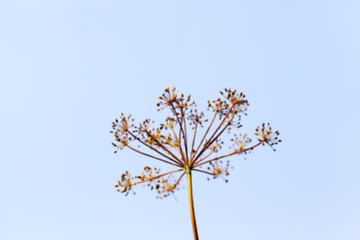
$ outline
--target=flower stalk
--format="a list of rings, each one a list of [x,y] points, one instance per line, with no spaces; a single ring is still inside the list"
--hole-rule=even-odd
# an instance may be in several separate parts
[[[187,166],[185,169],[187,177],[187,186],[189,202],[190,213],[192,226],[194,238],[194,240],[198,240],[199,239],[198,234],[196,222],[195,212],[194,207],[193,193],[192,186],[192,175],[190,167]]]

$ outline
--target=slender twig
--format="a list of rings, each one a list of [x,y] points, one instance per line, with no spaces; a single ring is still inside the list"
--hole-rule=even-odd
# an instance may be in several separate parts
[[[214,115],[211,122],[208,127],[205,133],[198,146],[193,155],[194,157],[200,148],[208,133],[211,128],[213,123],[214,123],[218,110],[216,109],[214,113]]]
[[[229,109],[225,116],[221,122],[213,133],[212,135],[207,142],[204,147],[204,148],[210,144],[208,144],[209,142],[214,136],[224,123],[228,116],[232,110],[233,108],[233,104]],[[231,122],[234,117],[234,115],[230,121]]]
[[[179,183],[182,178],[186,173],[186,171],[184,171],[180,176],[176,183],[174,185],[174,190],[176,187]],[[183,169],[182,168],[182,170],[183,170]]]
[[[159,139],[155,138],[152,134],[147,131],[146,132],[148,135],[150,137],[157,142],[162,149],[167,152],[174,158],[179,161],[181,160],[179,159],[164,145],[163,144]]]
[[[186,121],[185,114],[183,110],[183,108],[181,108],[181,114],[182,114],[181,116],[183,120],[182,121],[184,124],[184,134],[183,136],[185,148],[186,160],[187,164],[189,159],[188,154],[187,138],[187,134]]]
[[[171,105],[170,105],[179,125],[179,138],[178,136],[179,142],[179,146],[182,158],[182,159],[186,165],[186,159],[182,149],[181,138],[181,133],[185,132],[184,131],[182,127],[182,122],[180,118],[179,120],[178,114],[177,114],[175,106],[174,106],[172,102]]]
[[[214,150],[210,150],[210,153],[198,161],[196,162],[200,162],[208,158],[208,157],[212,155],[213,152],[214,154]],[[194,162],[195,162],[195,161],[194,160]]]
[[[197,131],[198,121],[196,121],[195,124],[193,137],[191,150],[190,157],[191,162],[193,157],[193,156],[195,152],[194,146],[195,144],[196,135]]]
[[[174,135],[174,137],[176,144],[178,144],[177,148],[174,147],[179,154],[182,155],[182,152],[181,152],[179,147],[180,143],[178,139],[174,129],[172,125],[169,125],[169,126],[171,129]]]
[[[131,147],[132,146],[127,145],[127,147],[128,147],[132,150],[138,153],[154,159],[170,164],[178,167],[183,167],[183,166],[176,162],[178,164],[175,164],[171,162],[165,160],[154,156],[143,152]]]
[[[252,150],[257,147],[261,145],[263,142],[264,141],[260,141],[260,142],[253,146],[248,148],[242,149],[243,150],[233,152],[225,155],[208,160],[203,162],[199,162],[194,165],[193,167],[197,167],[207,163],[221,159],[227,157],[237,154],[240,154],[250,150]]]
[[[181,163],[181,162],[177,160],[179,159],[173,159],[166,155],[162,153],[148,144],[144,142],[138,137],[133,134],[129,131],[127,132],[135,139],[141,143],[145,146],[161,155],[162,156],[166,158],[171,161],[178,162],[176,163]]]
[[[198,169],[191,169],[194,171],[200,172],[210,175],[214,176],[214,174],[213,173]]]
[[[217,128],[209,139],[205,144],[202,150],[198,153],[196,157],[194,158],[193,162],[194,164],[201,155],[207,148],[209,146],[222,134],[231,123],[235,115],[234,113],[233,115],[229,122],[221,131],[215,138],[213,138],[217,132],[221,127],[224,123],[224,122],[232,110],[233,106],[233,104],[228,111],[226,115],[222,121],[218,126]]]
[[[146,178],[145,180],[133,183],[132,185],[136,185],[140,183],[144,183],[150,181],[152,181],[159,178],[163,177],[172,173],[179,172],[179,171],[183,171],[183,169],[176,169],[178,170],[174,170],[160,175],[152,177],[153,178]]]

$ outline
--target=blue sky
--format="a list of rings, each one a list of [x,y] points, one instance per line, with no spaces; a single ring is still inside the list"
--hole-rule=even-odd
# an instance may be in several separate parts
[[[250,133],[264,120],[280,131],[283,142],[275,153],[269,148],[261,148],[247,156],[246,160],[240,157],[230,159],[235,167],[227,184],[220,180],[208,182],[204,175],[194,175],[194,194],[200,239],[295,240],[341,239],[354,240],[360,239],[360,150],[358,142],[360,117],[358,104],[360,100],[360,3],[356,1],[205,1],[41,1],[1,0],[0,5],[0,145],[0,239],[8,240],[89,239],[192,239],[192,234],[185,189],[175,193],[176,198],[157,200],[154,193],[140,187],[135,196],[124,197],[115,191],[113,185],[124,170],[139,172],[145,165],[166,167],[125,150],[113,155],[112,137],[109,133],[111,122],[123,112],[133,114],[137,121],[150,117],[160,121],[164,115],[156,111],[156,99],[166,86],[176,86],[180,91],[193,96],[200,108],[205,108],[207,100],[219,97],[218,91],[228,87],[244,92],[251,104],[241,130]]]

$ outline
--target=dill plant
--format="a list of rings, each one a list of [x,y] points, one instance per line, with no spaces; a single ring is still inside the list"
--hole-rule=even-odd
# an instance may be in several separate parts
[[[246,111],[249,104],[244,94],[228,88],[224,91],[220,91],[221,97],[214,100],[208,101],[208,111],[212,112],[211,120],[206,119],[204,112],[198,112],[196,103],[192,101],[190,95],[186,97],[182,94],[178,94],[175,88],[166,88],[163,94],[159,96],[159,101],[157,105],[159,111],[168,108],[171,113],[159,127],[155,128],[151,119],[147,119],[136,125],[131,115],[122,115],[112,123],[112,132],[115,140],[112,144],[116,148],[115,152],[127,148],[141,155],[173,166],[174,170],[162,173],[159,168],[151,168],[146,165],[140,174],[133,176],[127,171],[122,174],[115,185],[116,190],[126,196],[131,192],[136,185],[144,185],[157,192],[160,199],[167,196],[179,189],[180,181],[186,175],[191,220],[194,239],[199,239],[195,216],[192,183],[192,173],[197,172],[205,174],[215,179],[220,176],[225,179],[231,169],[229,160],[223,160],[235,155],[248,154],[254,149],[262,145],[268,145],[275,151],[274,146],[280,142],[278,131],[273,131],[269,123],[262,123],[255,131],[256,140],[252,140],[247,134],[241,134],[237,132],[241,125],[241,115],[246,115]],[[225,133],[229,134],[235,132],[230,139],[230,151],[219,155],[219,151],[226,143],[219,138]],[[196,136],[200,133],[199,128],[204,128],[202,136]]]

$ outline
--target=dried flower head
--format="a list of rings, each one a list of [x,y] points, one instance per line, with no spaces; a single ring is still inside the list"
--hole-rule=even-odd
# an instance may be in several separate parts
[[[221,159],[248,153],[258,146],[267,144],[272,148],[281,141],[278,137],[279,131],[273,131],[268,122],[256,128],[255,134],[257,138],[255,144],[247,134],[239,134],[236,129],[241,128],[241,115],[246,115],[246,111],[249,104],[243,93],[227,88],[220,92],[220,97],[215,100],[208,101],[208,110],[213,113],[212,119],[206,119],[204,112],[197,111],[195,102],[191,100],[191,95],[186,97],[182,94],[178,94],[175,88],[165,88],[164,93],[160,95],[157,105],[159,111],[169,107],[172,116],[167,117],[164,122],[160,124],[158,128],[154,127],[154,121],[147,119],[135,126],[131,115],[127,116],[123,114],[112,123],[112,131],[110,131],[114,136],[113,146],[116,147],[115,153],[119,150],[127,148],[137,153],[176,167],[173,171],[162,173],[159,169],[146,166],[140,174],[133,177],[127,171],[123,173],[115,186],[117,191],[126,195],[133,191],[133,186],[140,185],[147,186],[159,194],[159,198],[165,197],[179,189],[180,180],[186,175],[188,181],[189,200],[195,239],[198,239],[192,196],[191,173],[195,172],[204,173],[214,179],[221,177],[227,182],[227,177],[231,168],[229,159],[224,164]],[[235,131],[234,137],[229,140],[233,143],[230,147],[230,151],[221,154],[225,142],[220,139],[221,135]],[[205,123],[209,123],[199,138],[199,127],[204,127]],[[201,170],[202,165],[207,170]],[[141,147],[146,147],[144,151]]]

